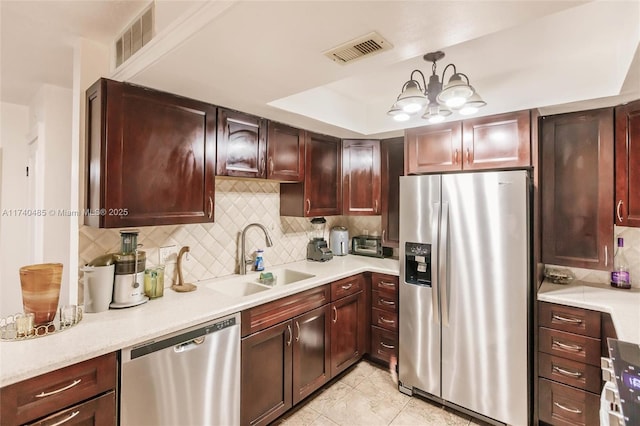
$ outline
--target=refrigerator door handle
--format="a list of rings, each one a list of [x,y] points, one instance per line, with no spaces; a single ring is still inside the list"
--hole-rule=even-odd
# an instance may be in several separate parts
[[[439,236],[440,244],[439,243],[438,275],[441,280],[439,287],[441,287],[440,292],[440,302],[442,314],[442,320],[443,326],[449,326],[448,303],[447,289],[448,281],[448,265],[447,261],[449,240],[448,229],[448,216],[449,203],[443,202],[441,215]]]
[[[439,274],[437,269],[432,267],[432,304],[433,320],[434,324],[439,325],[440,323],[439,284]],[[440,203],[433,203],[432,228],[432,234],[434,237],[438,235],[438,225],[440,221]],[[437,250],[432,250],[432,266],[438,265],[439,254]]]

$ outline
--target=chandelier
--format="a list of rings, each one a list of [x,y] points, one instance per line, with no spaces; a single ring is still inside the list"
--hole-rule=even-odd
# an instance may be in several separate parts
[[[400,122],[409,120],[414,115],[424,110],[422,117],[432,123],[438,123],[443,121],[455,111],[462,115],[468,115],[476,113],[478,109],[487,105],[469,82],[469,78],[464,73],[458,73],[454,64],[447,64],[442,74],[442,83],[436,72],[436,62],[444,58],[445,54],[441,51],[424,54],[423,59],[428,62],[432,62],[432,73],[427,84],[424,74],[418,69],[411,71],[410,80],[404,83],[401,93],[387,114],[393,117],[393,119]],[[451,66],[453,74],[443,89],[443,84],[446,72]],[[416,79],[419,74],[421,78],[422,86],[420,81]]]

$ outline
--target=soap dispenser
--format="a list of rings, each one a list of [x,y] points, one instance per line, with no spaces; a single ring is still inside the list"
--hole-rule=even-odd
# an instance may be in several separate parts
[[[264,271],[265,267],[264,269],[263,250],[259,248],[256,252],[256,257],[254,265],[254,270],[257,271]]]

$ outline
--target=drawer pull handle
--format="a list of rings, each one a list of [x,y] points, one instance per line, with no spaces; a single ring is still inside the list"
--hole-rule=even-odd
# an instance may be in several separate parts
[[[378,286],[390,288],[395,288],[395,283],[386,282],[384,281],[380,281]]]
[[[340,287],[344,290],[349,290],[353,285],[353,283],[351,283],[347,285],[343,285]]]
[[[573,372],[562,368],[555,365],[552,365],[552,370],[560,374],[571,377],[575,378],[579,378],[583,376],[582,372]]]
[[[395,320],[389,320],[381,316],[380,318],[379,316],[379,321],[388,324],[395,324]]]
[[[580,324],[584,323],[582,319],[574,318],[569,318],[553,314],[552,318],[555,320],[566,323],[575,324]]]
[[[579,352],[583,351],[583,347],[578,345],[566,344],[555,340],[552,341],[552,346],[557,346],[561,348],[562,349],[571,351],[575,352]]]
[[[582,414],[582,410],[567,407],[557,402],[554,402],[554,405],[563,410],[576,414]]]
[[[616,209],[616,215],[619,223],[623,221],[623,219],[621,215],[621,209],[623,202],[623,200],[619,200]]]
[[[383,343],[385,342],[380,342],[380,345],[385,348],[388,349],[395,349],[395,346],[394,345],[390,345]]]
[[[295,339],[295,340],[297,343],[300,339],[301,330],[300,329],[300,325],[298,321],[296,321],[297,335]]]
[[[333,312],[334,314],[333,323],[336,323],[338,318],[338,314],[337,309],[334,305],[333,308]]]
[[[390,301],[380,298],[379,301],[382,304],[390,306],[394,306],[395,304],[395,302],[394,301]]]
[[[289,334],[289,338],[287,342],[287,346],[290,346],[292,342],[293,338],[293,335],[291,325],[287,325],[287,327]]]
[[[63,424],[69,421],[75,417],[79,414],[80,414],[80,411],[75,411],[68,416],[60,421],[55,423],[49,426],[58,426]]]
[[[37,398],[41,398],[50,396],[67,390],[70,389],[75,386],[81,382],[81,379],[77,379],[72,382],[72,383],[65,387],[49,392],[43,392],[35,396]]]

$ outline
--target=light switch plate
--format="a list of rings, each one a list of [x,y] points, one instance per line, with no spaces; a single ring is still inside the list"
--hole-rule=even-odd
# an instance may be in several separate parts
[[[177,245],[169,245],[171,246],[159,247],[159,264],[175,263],[177,260]]]

